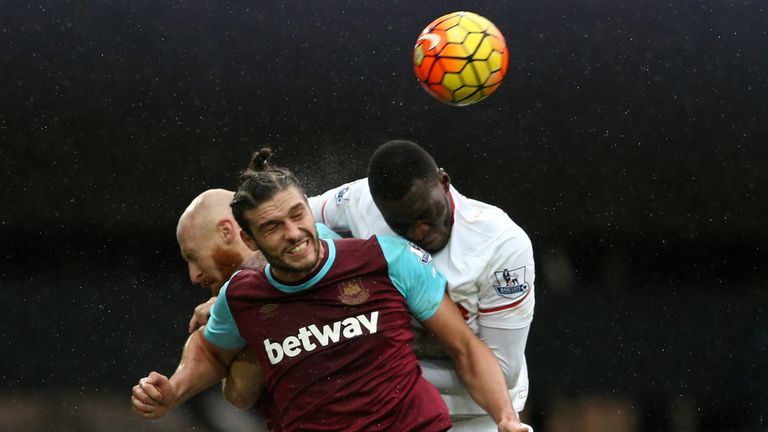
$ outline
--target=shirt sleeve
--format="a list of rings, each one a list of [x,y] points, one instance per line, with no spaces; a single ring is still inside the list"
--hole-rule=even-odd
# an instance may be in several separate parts
[[[509,389],[515,389],[518,393],[528,389],[528,385],[527,370],[525,370],[525,351],[530,325],[520,329],[505,329],[487,328],[481,327],[478,335],[488,346],[498,360]],[[518,403],[519,395],[515,394],[513,398],[514,403]],[[515,409],[519,411],[522,409]]]
[[[332,230],[326,225],[322,223],[316,222],[315,224],[317,229],[318,237],[326,240],[341,239],[342,237],[334,231]]]
[[[494,253],[479,284],[479,299],[477,324],[479,337],[487,344],[498,360],[505,378],[516,411],[522,410],[525,404],[528,392],[528,378],[524,352],[528,335],[534,312],[535,298],[535,269],[532,244],[526,233],[520,227],[503,233],[495,243]]]
[[[320,195],[315,196],[308,198],[310,208],[313,214],[315,221],[327,225],[331,230],[340,231],[350,231],[349,209],[351,204],[350,199],[352,192],[352,188],[359,182],[368,181],[365,179],[360,179],[329,190]]]
[[[506,233],[496,244],[495,248],[496,252],[488,265],[485,278],[479,285],[478,326],[505,329],[521,329],[529,326],[533,318],[535,299],[534,283],[535,279],[535,269],[532,246],[529,238],[521,229]]]
[[[390,279],[398,290],[404,297],[413,316],[422,321],[429,319],[436,313],[441,303],[445,291],[446,281],[442,274],[438,273],[431,262],[431,255],[414,244],[396,236],[376,236],[388,263],[389,275]]]
[[[238,329],[227,302],[227,289],[234,276],[222,287],[216,300],[211,310],[211,314],[205,328],[204,333],[205,339],[222,349],[233,349],[240,348],[246,345],[246,341],[241,336]]]
[[[488,346],[496,357],[504,375],[507,386],[510,390],[510,394],[515,411],[519,412],[524,409],[529,387],[524,353],[529,327],[523,329],[505,330],[489,328],[481,328],[479,336]],[[465,401],[471,398],[463,382],[458,375],[452,362],[446,359],[420,359],[424,378],[434,385],[442,395],[453,395],[461,397],[460,399],[451,398],[451,406],[464,408],[472,406],[467,412],[475,412],[482,409],[478,406],[475,410],[474,403],[459,402],[459,400]]]

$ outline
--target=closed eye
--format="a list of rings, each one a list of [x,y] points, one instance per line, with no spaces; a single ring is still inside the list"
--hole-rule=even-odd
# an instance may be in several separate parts
[[[270,222],[261,226],[260,229],[263,233],[268,233],[274,231],[278,226],[278,224],[274,222]]]

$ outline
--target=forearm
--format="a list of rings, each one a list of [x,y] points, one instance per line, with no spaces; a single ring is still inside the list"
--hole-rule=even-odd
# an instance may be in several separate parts
[[[501,426],[501,423],[519,425],[519,420],[512,405],[505,380],[498,362],[491,351],[472,331],[466,324],[455,305],[449,297],[445,295],[437,312],[423,323],[434,335],[444,347],[456,366],[457,371],[475,402],[482,408]]]
[[[485,328],[481,324],[478,335],[481,340],[487,344],[498,361],[505,379],[508,389],[514,388],[517,383],[524,364],[524,354],[529,326],[519,329],[507,329]],[[466,388],[456,371],[454,363],[447,357],[443,359],[431,358],[420,358],[420,364],[425,378],[431,383],[443,394],[461,394],[465,392]]]
[[[188,339],[184,348],[181,361],[176,371],[170,379],[171,384],[179,397],[172,405],[179,405],[201,391],[222,380],[226,373],[227,364],[220,358],[215,355],[207,348],[203,339],[202,328],[192,334]]]
[[[257,358],[255,350],[248,345],[238,355],[229,367],[226,378],[223,383],[222,390],[225,397],[231,404],[240,409],[244,409],[249,408],[255,404],[261,394],[263,383],[263,374]]]
[[[504,376],[495,357],[489,348],[477,338],[469,341],[465,349],[454,355],[453,359],[456,366],[456,370],[473,399],[498,423],[504,420],[518,422],[519,420],[513,408]]]

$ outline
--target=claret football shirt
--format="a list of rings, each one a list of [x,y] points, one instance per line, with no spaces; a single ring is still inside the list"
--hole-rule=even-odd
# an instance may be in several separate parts
[[[366,239],[321,240],[324,257],[317,269],[297,284],[284,284],[274,278],[269,265],[263,271],[243,270],[235,273],[221,291],[205,330],[205,338],[219,347],[230,349],[250,345],[258,350],[267,390],[272,396],[281,430],[364,431],[384,430],[401,431],[445,431],[451,426],[446,406],[435,388],[424,379],[412,348],[411,317],[426,321],[437,311],[445,291],[445,279],[432,267],[430,254],[410,243],[393,235]]]

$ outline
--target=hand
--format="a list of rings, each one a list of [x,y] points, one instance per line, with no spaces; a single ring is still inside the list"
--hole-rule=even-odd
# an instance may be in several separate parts
[[[498,432],[533,432],[533,428],[523,423],[517,421],[509,420],[507,421],[503,421],[498,424]]]
[[[218,297],[213,296],[207,301],[197,306],[194,311],[193,315],[190,321],[188,330],[190,334],[200,327],[206,324],[210,315],[210,311],[217,298]]]
[[[178,395],[171,385],[168,378],[156,372],[151,372],[148,377],[140,379],[138,384],[133,387],[132,392],[132,409],[135,414],[146,419],[156,419],[164,416],[167,412],[178,399]]]

